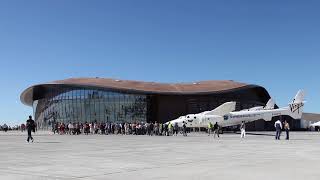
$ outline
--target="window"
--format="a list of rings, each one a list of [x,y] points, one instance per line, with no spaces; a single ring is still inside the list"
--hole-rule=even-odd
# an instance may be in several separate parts
[[[33,102],[33,104],[36,120],[45,123],[52,121],[69,123],[67,122],[80,122],[78,123],[91,122],[97,120],[98,122],[115,121],[127,122],[134,121],[146,121],[147,105],[146,96],[142,95],[119,93],[110,91],[106,91],[85,89],[64,89],[64,93],[60,90],[51,92],[56,96],[51,96],[46,99],[37,100]]]

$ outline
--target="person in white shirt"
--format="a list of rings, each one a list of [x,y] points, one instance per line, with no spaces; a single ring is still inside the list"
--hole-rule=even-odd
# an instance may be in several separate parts
[[[94,133],[94,129],[93,125],[94,127],[93,123],[90,123],[89,125],[90,129],[90,133],[93,134]]]
[[[245,130],[245,121],[243,121],[240,127],[241,134],[241,138],[245,138],[246,133]]]
[[[70,136],[71,135],[72,135],[74,127],[72,123],[69,123],[68,126]]]
[[[280,140],[280,136],[282,128],[282,124],[280,120],[277,120],[274,125],[274,126],[276,130],[276,135],[275,139],[278,140]]]

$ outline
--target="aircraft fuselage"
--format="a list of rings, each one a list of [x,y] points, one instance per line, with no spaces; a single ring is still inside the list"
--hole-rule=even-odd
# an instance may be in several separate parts
[[[273,118],[272,117],[284,115],[288,115],[288,111],[291,111],[287,108],[283,108],[279,109],[267,110],[251,111],[247,111],[231,112],[223,116],[213,115],[193,114],[188,115],[184,117],[174,121],[171,121],[174,123],[175,121],[182,125],[182,121],[186,122],[187,127],[207,127],[210,121],[213,125],[217,122],[222,127],[232,126],[241,124],[242,121],[249,122],[255,121],[261,119],[266,120],[264,121],[269,121]]]

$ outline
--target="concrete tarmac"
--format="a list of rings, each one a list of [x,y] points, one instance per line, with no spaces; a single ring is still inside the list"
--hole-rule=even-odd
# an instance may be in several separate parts
[[[35,143],[26,143],[26,133],[14,132],[5,133],[0,131],[0,176],[2,180],[21,179],[31,180],[78,179],[115,180],[175,179],[192,180],[207,179],[268,180],[276,179],[307,180],[320,179],[320,133],[314,132],[292,132],[290,141],[283,140],[276,141],[273,136],[257,135],[247,135],[246,139],[240,139],[240,134],[222,134],[219,140],[205,134],[191,134],[187,137],[179,136],[166,137],[162,136],[139,136],[129,135],[125,136],[119,135],[81,135],[77,136],[63,135],[53,135],[48,132],[38,132],[34,135]]]

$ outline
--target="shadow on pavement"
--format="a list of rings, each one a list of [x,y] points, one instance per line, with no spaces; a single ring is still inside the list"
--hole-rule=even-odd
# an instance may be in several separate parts
[[[32,143],[45,144],[58,144],[63,142],[34,142]]]

